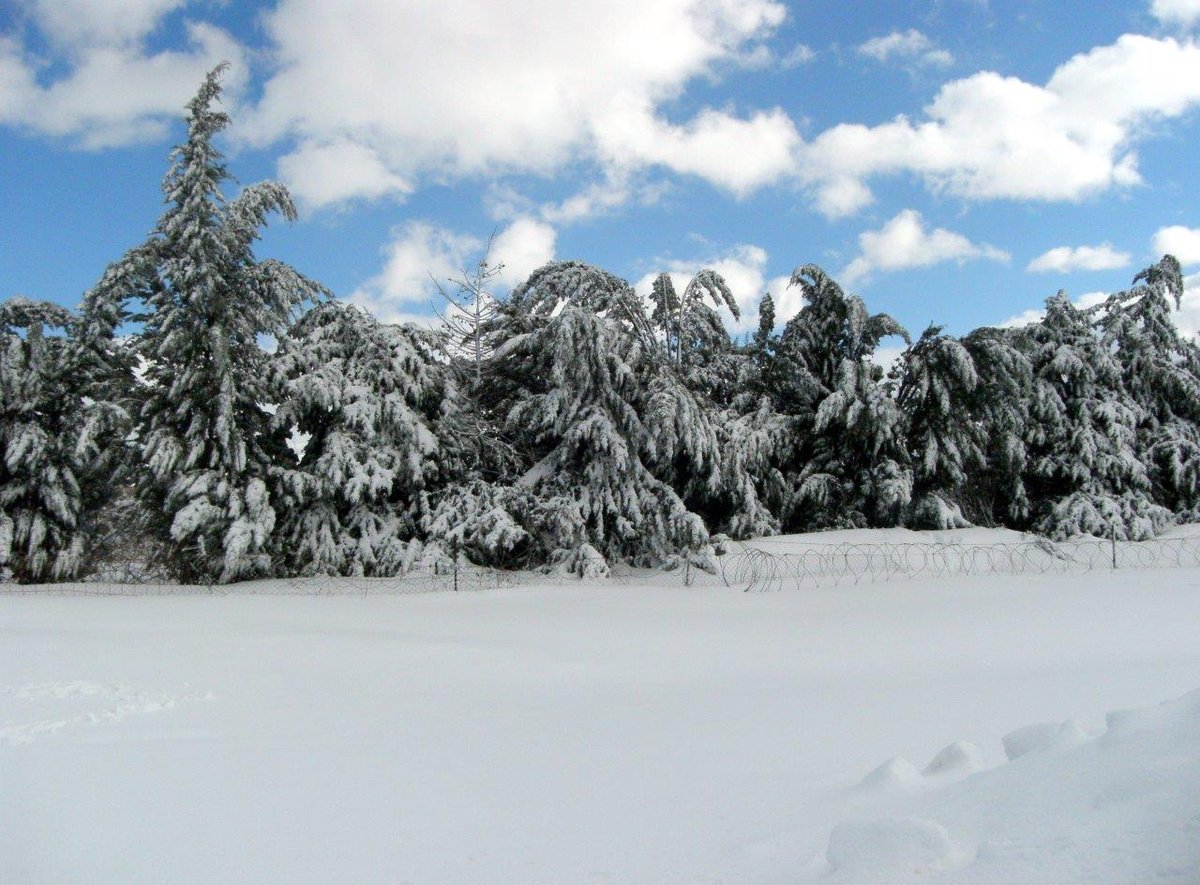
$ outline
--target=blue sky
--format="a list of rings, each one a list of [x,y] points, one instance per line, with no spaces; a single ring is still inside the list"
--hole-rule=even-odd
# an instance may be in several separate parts
[[[235,122],[223,144],[238,180],[282,179],[301,205],[297,224],[273,224],[260,247],[389,320],[429,316],[430,274],[443,279],[474,260],[494,232],[493,258],[507,264],[501,290],[552,257],[597,263],[643,287],[663,269],[685,276],[705,265],[724,272],[744,310],[739,330],[752,327],[760,294],[772,290],[784,320],[799,304],[783,285],[795,265],[817,262],[916,333],[933,320],[958,333],[1028,314],[1061,287],[1086,302],[1119,287],[1168,249],[1192,272],[1200,271],[1200,44],[1200,0],[1148,0],[1114,4],[1040,0],[922,0],[865,4],[763,0],[398,0],[286,0],[256,4],[202,0],[7,0],[0,13],[0,298],[18,294],[75,305],[108,263],[144,238],[163,208],[159,186],[170,146],[181,138],[180,111],[206,70],[227,59],[226,102]],[[1178,318],[1188,334],[1200,327],[1200,284]]]

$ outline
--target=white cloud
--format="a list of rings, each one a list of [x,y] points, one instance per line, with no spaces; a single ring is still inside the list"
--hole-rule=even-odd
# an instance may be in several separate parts
[[[1058,247],[1049,250],[1031,261],[1026,269],[1030,272],[1052,272],[1065,273],[1077,270],[1086,270],[1093,271],[1119,269],[1129,265],[1131,258],[1130,253],[1117,251],[1108,242],[1098,246]]]
[[[387,168],[371,148],[350,141],[342,140],[325,144],[305,143],[279,161],[279,175],[295,197],[305,206],[318,207],[339,203],[352,198],[374,199],[389,196],[406,196],[414,190],[410,183]]]
[[[439,284],[448,291],[455,289],[452,280],[461,278],[475,267],[488,243],[474,235],[453,231],[426,221],[413,221],[393,229],[391,242],[384,249],[385,262],[382,271],[359,286],[349,297],[350,301],[363,307],[385,323],[414,322],[420,325],[434,325],[433,309],[443,310],[446,306],[437,291]],[[504,269],[494,282],[494,294],[500,294],[525,280],[532,271],[554,258],[556,231],[550,226],[536,219],[520,218],[497,233],[491,244],[488,262],[505,264]]]
[[[1077,200],[1115,186],[1132,185],[1140,180],[1132,144],[1153,120],[1174,117],[1200,104],[1200,47],[1193,43],[1125,34],[1114,43],[1073,57],[1057,69],[1044,87],[987,71],[945,84],[925,111],[925,120],[914,121],[902,115],[880,125],[839,124],[825,131],[801,150],[800,178],[814,190],[817,207],[830,216],[850,215],[872,200],[868,182],[874,176],[911,172],[921,177],[931,189],[970,199]]]
[[[86,148],[105,148],[161,138],[170,123],[182,115],[183,107],[206,73],[223,60],[234,65],[225,80],[228,98],[235,98],[247,79],[244,48],[220,28],[194,21],[185,24],[187,49],[148,53],[145,42],[166,15],[182,5],[184,0],[32,0],[26,4],[32,20],[65,72],[42,83],[40,75],[46,64],[30,55],[14,38],[0,37],[0,121],[47,135],[66,138]]]
[[[780,60],[780,66],[786,69],[790,69],[810,63],[816,59],[817,55],[816,51],[806,44],[797,44],[791,51]]]
[[[926,35],[915,29],[904,31],[894,31],[885,36],[870,39],[857,47],[857,52],[861,55],[872,58],[882,63],[894,60],[930,66],[948,66],[954,62],[952,54],[943,49],[939,49]]]
[[[427,324],[431,321],[431,307],[435,306],[436,286],[461,275],[470,262],[471,256],[485,246],[484,242],[475,236],[457,233],[424,221],[414,221],[394,229],[392,242],[385,249],[385,263],[381,272],[367,281],[350,296],[350,301],[367,309],[382,322],[393,323],[415,321]]]
[[[185,5],[188,0],[23,0],[17,0],[18,4],[27,7],[40,29],[52,42],[62,46],[87,48],[99,45],[115,45],[135,43],[155,29],[166,14]]]
[[[701,177],[738,194],[781,180],[793,170],[800,137],[785,113],[769,109],[743,114],[711,108],[677,124],[661,117],[660,106],[680,95],[690,81],[737,63],[783,21],[787,8],[776,0],[517,0],[500,5],[458,0],[421,4],[365,0],[283,0],[263,19],[278,64],[243,132],[260,145],[296,137],[302,144],[354,143],[370,151],[389,173],[404,181],[510,172],[552,173],[573,162],[590,160],[618,170],[654,166]]]
[[[648,182],[626,170],[609,168],[605,173],[602,180],[589,184],[575,194],[558,203],[548,203],[541,207],[540,214],[543,219],[554,224],[569,223],[605,214],[632,201],[644,206],[655,204],[667,189],[665,182]],[[500,217],[513,217],[527,213],[529,201],[509,192],[502,201],[493,199],[493,210],[505,213]],[[493,194],[493,198],[501,195]]]
[[[790,175],[795,166],[795,155],[803,141],[790,118],[781,110],[758,112],[747,118],[736,118],[724,112],[706,109],[685,125],[677,126],[657,118],[648,106],[613,107],[613,116],[602,121],[595,135],[601,154],[610,163],[617,166],[661,165],[679,173],[695,175],[740,197]]]
[[[1178,329],[1183,335],[1191,338],[1200,344],[1200,274],[1185,277],[1185,287],[1179,310],[1173,313],[1173,318]]]
[[[1164,23],[1190,26],[1200,19],[1200,0],[1153,0],[1150,13]]]
[[[907,348],[903,343],[896,345],[887,345],[877,347],[872,353],[870,358],[872,362],[882,368],[885,373],[891,370]]]
[[[982,258],[997,261],[1009,261],[1009,254],[988,244],[975,244],[961,234],[941,228],[927,230],[922,217],[917,211],[909,209],[901,212],[885,224],[880,230],[863,232],[859,237],[860,254],[849,263],[841,275],[847,285],[859,283],[877,271],[889,271],[928,266],[948,261],[964,262]]]
[[[1184,265],[1190,265],[1200,263],[1200,229],[1193,229],[1182,226],[1177,225],[1162,228],[1155,233],[1153,240],[1153,249],[1156,255],[1172,254]]]
[[[739,308],[740,320],[736,321],[726,314],[726,322],[735,334],[757,328],[759,303],[767,288],[764,273],[769,256],[761,247],[750,244],[739,244],[723,254],[714,254],[702,259],[660,261],[657,268],[647,273],[634,284],[634,289],[643,295],[649,295],[654,280],[662,272],[670,273],[677,290],[681,292],[700,269],[712,269],[724,278]],[[778,308],[778,293],[772,292],[777,304],[777,322],[783,323],[789,317],[781,317]]]
[[[529,218],[518,218],[506,228],[498,233],[492,242],[489,259],[492,264],[503,263],[503,268],[496,280],[503,289],[512,289],[527,279],[531,273],[554,258],[557,233],[554,228],[544,222]]]
[[[1022,328],[1041,321],[1045,315],[1045,310],[1031,308],[1010,317],[995,325],[1000,328]]]

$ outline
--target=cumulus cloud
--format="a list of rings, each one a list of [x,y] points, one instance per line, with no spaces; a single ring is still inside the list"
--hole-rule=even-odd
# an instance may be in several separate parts
[[[1065,273],[1077,270],[1086,270],[1093,271],[1119,269],[1129,265],[1131,258],[1130,253],[1117,251],[1110,243],[1104,243],[1098,246],[1058,247],[1049,250],[1031,261],[1026,269],[1030,272],[1052,272]]]
[[[1190,265],[1200,263],[1200,229],[1194,229],[1176,225],[1162,228],[1155,233],[1153,240],[1153,249],[1156,255],[1172,254],[1184,265]]]
[[[479,262],[488,243],[475,235],[453,231],[427,221],[412,221],[393,229],[391,240],[384,250],[384,265],[379,273],[367,280],[352,293],[348,300],[365,308],[380,320],[388,323],[413,322],[423,326],[437,322],[432,310],[445,308],[437,287],[453,288],[452,280],[462,278]],[[502,272],[494,281],[494,294],[501,294],[526,279],[532,271],[554,258],[556,231],[550,226],[536,219],[519,218],[495,234],[487,258],[490,264],[504,264]]]
[[[1190,338],[1200,344],[1200,274],[1185,277],[1185,288],[1179,310],[1173,313],[1173,318],[1178,329],[1185,336]]]
[[[351,198],[374,199],[387,196],[405,197],[414,190],[410,182],[389,170],[370,147],[346,140],[322,144],[306,142],[279,161],[279,172],[283,181],[301,204],[310,207],[317,207],[338,203]]]
[[[1058,68],[1043,87],[988,71],[944,84],[918,121],[901,116],[881,125],[840,124],[821,133],[801,150],[799,176],[813,189],[817,208],[833,217],[853,214],[873,200],[868,181],[876,176],[908,172],[920,176],[931,189],[972,200],[994,199],[1075,201],[1107,189],[1140,182],[1133,144],[1153,120],[1175,117],[1200,104],[1200,47],[1193,43],[1125,34],[1113,44],[1076,55]]]
[[[1151,7],[1151,13],[1163,23],[1190,26],[1200,20],[1200,0],[1153,0]]]
[[[556,230],[545,222],[530,218],[519,218],[499,232],[492,242],[489,257],[490,263],[504,265],[496,281],[504,289],[511,289],[525,281],[531,273],[554,258],[557,235]]]
[[[961,234],[941,228],[928,230],[920,213],[910,208],[899,213],[877,231],[866,231],[859,235],[859,253],[840,274],[847,285],[860,283],[875,273],[930,266],[947,261],[955,261],[961,264],[969,260],[984,259],[1007,262],[1010,258],[1009,253],[987,244],[975,244]]]
[[[294,138],[301,144],[356,144],[380,161],[358,184],[366,196],[392,190],[387,181],[518,172],[550,173],[582,158],[619,170],[653,166],[703,178],[738,195],[777,181],[792,171],[800,138],[789,117],[775,108],[741,114],[725,108],[703,110],[689,120],[669,121],[660,114],[661,105],[679,96],[691,80],[739,63],[785,19],[785,6],[773,0],[586,0],[565,4],[552,0],[516,0],[503,4],[481,4],[472,0],[447,0],[434,4],[397,4],[380,0],[283,0],[263,19],[277,66],[265,83],[262,98],[243,130],[247,138],[261,145]],[[350,197],[349,188],[316,186],[313,196]]]
[[[431,306],[438,282],[444,285],[449,279],[460,276],[485,243],[475,236],[457,233],[425,221],[413,221],[394,229],[392,241],[385,248],[383,269],[353,292],[348,300],[367,309],[382,322],[395,323],[410,321],[428,325],[432,322]]]
[[[896,60],[912,64],[935,66],[948,66],[954,62],[952,54],[943,49],[939,49],[926,35],[915,29],[904,31],[894,31],[886,35],[868,40],[857,47],[857,53],[883,63]]]
[[[44,33],[54,42],[62,46],[86,48],[98,45],[116,45],[137,42],[156,27],[166,14],[184,6],[187,0],[23,0],[17,0],[17,5],[25,7]]]
[[[24,4],[31,22],[62,66],[62,73],[43,78],[45,66],[12,37],[0,37],[0,123],[19,126],[41,134],[65,138],[85,148],[105,148],[161,138],[170,123],[180,117],[185,104],[206,72],[225,60],[234,65],[225,82],[229,96],[236,97],[247,78],[245,49],[225,31],[203,22],[185,22],[186,49],[150,53],[146,42],[167,14],[185,5],[185,0],[26,0]]]
[[[602,156],[613,165],[659,165],[679,173],[695,175],[740,197],[790,175],[795,165],[795,153],[803,142],[790,118],[781,109],[755,113],[748,118],[736,118],[723,111],[704,110],[686,125],[674,125],[656,117],[649,106],[614,107],[612,117],[602,121],[595,135]]]

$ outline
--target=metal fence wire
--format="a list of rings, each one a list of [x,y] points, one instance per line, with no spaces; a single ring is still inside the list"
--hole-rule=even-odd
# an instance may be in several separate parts
[[[774,591],[792,588],[839,586],[913,579],[987,575],[1002,576],[1075,575],[1104,570],[1137,570],[1200,567],[1200,532],[1195,534],[1128,543],[1089,537],[1057,542],[1041,539],[1007,543],[939,541],[875,543],[855,542],[821,543],[814,539],[767,538],[745,542],[727,542],[722,553],[702,567],[684,552],[674,569],[663,571],[617,567],[605,578],[592,580],[599,584],[646,585],[723,586],[746,591]],[[559,585],[577,580],[571,575],[477,567],[456,551],[450,560],[435,568],[418,568],[390,577],[338,577],[320,576],[254,580],[228,585],[179,585],[133,561],[112,562],[80,582],[20,586],[0,578],[0,595],[49,594],[100,596],[162,596],[178,594],[332,596],[402,595],[445,592],[474,592],[541,585]]]
[[[1200,567],[1200,535],[1127,542],[1085,538],[1054,542],[1044,539],[1012,543],[844,543],[776,542],[770,551],[749,541],[719,560],[725,583],[749,590],[767,591],[796,586],[831,586],[922,578],[986,575],[1004,576],[1075,575],[1104,570]]]

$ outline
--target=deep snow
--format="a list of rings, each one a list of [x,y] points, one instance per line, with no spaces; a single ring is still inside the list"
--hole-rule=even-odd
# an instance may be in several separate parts
[[[1200,686],[1200,569],[1079,576],[926,580],[750,595],[723,588],[599,584],[400,596],[0,597],[0,882],[177,882],[646,883],[835,881],[1072,882],[1200,881],[1200,695],[1159,706]],[[1104,717],[1111,709],[1147,707],[1143,713]]]

